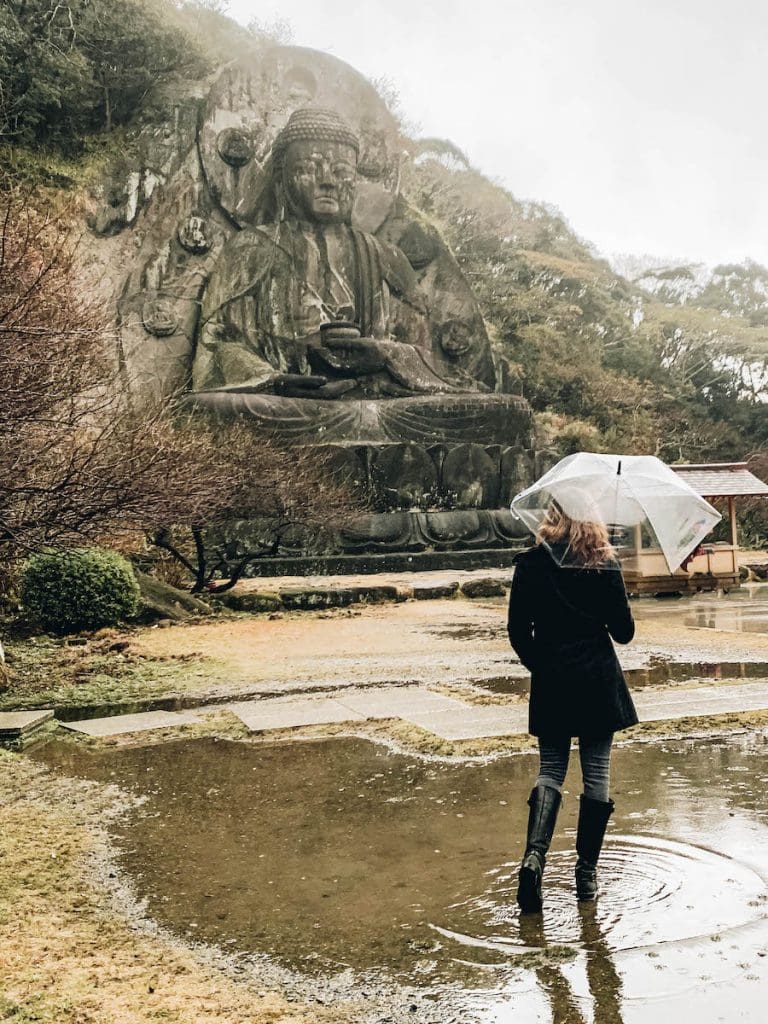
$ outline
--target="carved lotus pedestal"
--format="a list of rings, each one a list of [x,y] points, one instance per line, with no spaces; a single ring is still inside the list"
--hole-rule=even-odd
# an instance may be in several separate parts
[[[448,568],[475,568],[509,565],[514,552],[527,543],[528,533],[509,511],[510,497],[533,481],[542,470],[542,461],[528,445],[530,412],[521,402],[518,444],[485,444],[463,441],[350,442],[312,445],[329,469],[341,479],[354,482],[372,496],[371,510],[354,518],[340,529],[320,539],[298,531],[284,542],[278,558],[259,561],[251,569],[256,574],[399,571]],[[253,545],[261,525],[240,521],[231,525],[219,541],[232,562]]]

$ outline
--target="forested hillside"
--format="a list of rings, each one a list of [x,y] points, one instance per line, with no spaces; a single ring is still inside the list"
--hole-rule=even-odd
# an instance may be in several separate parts
[[[568,449],[587,447],[654,453],[671,462],[737,459],[768,444],[768,382],[765,369],[768,358],[768,271],[752,262],[700,274],[697,288],[679,286],[694,283],[696,268],[639,268],[632,278],[623,276],[572,231],[560,213],[543,205],[522,202],[437,145],[414,147],[416,154],[406,179],[412,199],[440,223],[480,299],[500,357],[507,361],[515,386],[538,411],[542,437]]]
[[[559,211],[520,200],[476,171],[457,147],[444,141],[405,139],[409,158],[402,181],[408,198],[438,224],[452,246],[479,299],[511,388],[530,400],[537,414],[540,443],[568,450],[591,448],[654,453],[669,461],[728,460],[768,448],[768,270],[752,262],[710,269],[627,258],[613,266],[574,234]],[[137,123],[151,121],[157,90],[206,75],[218,63],[258,47],[270,33],[255,21],[247,30],[225,16],[226,3],[159,0],[80,0],[55,4],[48,0],[6,0],[0,8],[0,143],[12,186],[26,177],[73,190],[81,182],[81,168]]]
[[[285,30],[281,24],[264,27],[256,18],[245,29],[224,14],[227,5],[219,0],[192,0],[176,3],[171,0],[73,0],[61,3],[50,0],[3,0],[0,12],[0,142],[19,177],[25,175],[25,161],[19,158],[25,150],[32,169],[40,169],[33,152],[43,150],[52,166],[58,158],[82,158],[87,152],[100,149],[117,128],[153,118],[153,101],[162,87],[200,78],[219,64],[246,54],[265,41],[276,41]]]

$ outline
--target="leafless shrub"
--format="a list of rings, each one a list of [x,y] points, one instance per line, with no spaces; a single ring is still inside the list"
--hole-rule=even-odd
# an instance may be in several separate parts
[[[286,452],[254,435],[242,424],[226,427],[185,415],[182,402],[172,400],[136,409],[112,358],[111,329],[100,306],[82,293],[77,270],[77,245],[66,217],[38,210],[29,197],[8,194],[0,202],[0,563],[7,568],[28,552],[52,545],[104,541],[123,547],[142,533],[169,552],[191,573],[198,591],[223,569],[205,553],[204,530],[231,517],[262,516],[274,520],[273,536],[266,548],[252,551],[238,573],[245,572],[248,562],[274,548],[287,529],[298,522],[316,523],[343,514],[353,500],[350,489],[326,474],[322,462],[306,452]],[[179,532],[187,531],[192,545],[177,544]]]

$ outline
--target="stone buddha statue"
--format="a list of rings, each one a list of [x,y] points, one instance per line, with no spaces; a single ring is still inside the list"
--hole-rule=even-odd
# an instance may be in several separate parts
[[[357,180],[358,138],[340,116],[325,109],[299,108],[274,140],[264,191],[258,203],[257,226],[242,229],[226,243],[210,275],[204,295],[192,369],[193,402],[221,414],[248,414],[263,428],[296,440],[370,442],[450,438],[503,443],[503,405],[513,403],[511,396],[489,394],[488,383],[471,379],[447,358],[437,367],[428,302],[404,251],[352,225]],[[445,350],[457,344],[455,331]]]

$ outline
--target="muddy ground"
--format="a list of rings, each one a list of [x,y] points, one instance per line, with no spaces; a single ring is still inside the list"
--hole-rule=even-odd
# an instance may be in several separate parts
[[[314,613],[283,613],[276,620],[267,615],[239,615],[164,628],[146,628],[61,640],[46,638],[10,642],[6,647],[14,679],[10,690],[0,696],[0,709],[40,706],[76,707],[109,704],[125,707],[134,702],[179,697],[192,701],[369,684],[416,682],[440,687],[528,677],[511,654],[505,631],[505,599],[417,601]],[[762,622],[760,609],[768,603],[768,585],[746,588],[721,600],[712,597],[633,601],[638,624],[636,640],[618,653],[625,668],[639,669],[662,662],[728,664],[768,662],[768,624]]]

